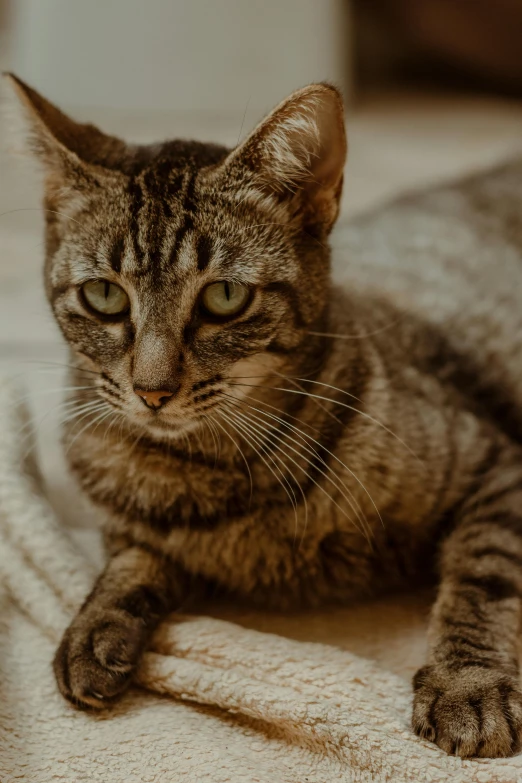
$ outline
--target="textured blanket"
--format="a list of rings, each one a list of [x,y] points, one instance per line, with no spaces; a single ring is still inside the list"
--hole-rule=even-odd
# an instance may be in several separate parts
[[[74,711],[57,693],[51,668],[52,653],[61,634],[93,583],[94,569],[57,521],[20,431],[27,423],[13,387],[3,382],[0,388],[0,577],[2,582],[0,624],[0,782],[25,781],[32,783],[95,781],[106,783],[204,783],[326,783],[359,781],[501,783],[522,783],[522,758],[473,761],[447,757],[436,747],[413,736],[410,727],[410,682],[367,660],[327,645],[300,642],[243,628],[221,620],[175,616],[159,630],[138,672],[136,687],[109,713],[97,716]]]

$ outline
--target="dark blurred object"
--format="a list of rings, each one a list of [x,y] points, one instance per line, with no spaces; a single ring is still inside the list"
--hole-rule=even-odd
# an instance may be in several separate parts
[[[360,76],[363,83],[407,79],[426,79],[446,85],[451,81],[456,86],[467,86],[522,95],[522,0],[370,0],[356,0],[355,6]]]

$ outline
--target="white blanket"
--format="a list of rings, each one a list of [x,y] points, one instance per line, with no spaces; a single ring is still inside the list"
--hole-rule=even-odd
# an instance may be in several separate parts
[[[411,691],[409,681],[372,662],[331,646],[300,642],[247,629],[216,619],[175,616],[160,629],[138,672],[137,684],[110,713],[95,716],[75,711],[57,693],[50,664],[59,637],[92,584],[94,570],[63,529],[44,494],[35,467],[25,458],[26,442],[19,434],[24,421],[14,388],[4,383],[0,388],[0,574],[2,581],[0,624],[0,783],[37,783],[93,781],[104,783],[204,783],[318,783],[384,781],[420,783],[451,780],[466,783],[522,783],[522,759],[466,761],[446,756],[438,748],[415,737],[410,730]],[[408,655],[410,637],[393,627],[388,643]]]

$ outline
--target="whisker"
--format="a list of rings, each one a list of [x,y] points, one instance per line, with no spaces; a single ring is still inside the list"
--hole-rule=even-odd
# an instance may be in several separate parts
[[[361,529],[347,513],[325,489],[321,484],[314,480],[312,476],[288,454],[282,450],[280,439],[275,438],[271,438],[271,441],[277,449],[281,450],[285,455],[297,468],[303,472],[307,479],[316,485],[330,500],[355,526],[355,527],[368,538],[368,532],[365,532],[364,527]],[[318,468],[318,472],[332,484],[348,504],[359,519],[359,513],[352,500],[331,478],[326,472]],[[289,449],[293,452],[302,457],[301,453],[285,442],[285,447]],[[245,418],[244,414],[235,412],[242,418]],[[261,428],[266,431],[266,427],[264,426]]]
[[[359,414],[382,428],[399,442],[420,464],[425,465],[424,461],[395,433],[378,420],[366,413],[343,403],[323,396],[313,394],[308,392],[299,385],[299,392],[294,390],[284,389],[277,387],[272,387],[276,390],[283,391],[290,393],[301,393],[313,399],[317,398],[335,403],[347,408]],[[307,383],[324,386],[347,396],[357,401],[362,403],[361,399],[349,392],[345,390],[327,383],[306,378],[294,378],[291,376],[285,376],[271,369],[271,372],[288,381],[295,380],[303,383]],[[236,384],[227,381],[230,385],[247,386],[261,389],[266,388],[260,385]],[[340,420],[325,408],[321,406],[324,411],[332,416],[338,423],[343,424]],[[265,376],[250,376],[253,378]],[[237,376],[235,380],[240,379]]]
[[[270,471],[276,480],[283,488],[288,497],[296,515],[296,529],[298,524],[297,515],[297,505],[295,496],[288,480],[282,471],[275,463],[274,459],[267,452],[266,446],[264,446],[262,439],[249,432],[249,430],[239,421],[235,418],[235,422],[228,422],[235,430],[247,443],[263,462]],[[277,475],[272,467],[256,446],[256,442],[267,456],[270,461],[280,473],[281,477]],[[230,409],[227,412],[234,417]],[[287,489],[287,484],[291,488]]]
[[[122,413],[118,435],[119,439],[119,443],[122,443],[124,438],[123,435],[123,429],[125,425],[126,421],[125,417]]]
[[[203,458],[206,464],[206,458],[207,456],[205,447],[200,435],[199,431],[196,429],[191,432],[191,436],[192,436],[196,439],[198,446],[199,450],[203,456]]]
[[[77,401],[71,401],[67,403],[58,404],[46,412],[36,423],[31,419],[20,429],[18,435],[22,435],[25,429],[27,433],[21,438],[20,443],[21,447],[29,439],[30,445],[24,455],[24,460],[33,448],[32,438],[41,426],[46,417],[55,410],[61,408],[66,417],[60,417],[58,424],[61,426],[65,423],[79,416],[81,421],[88,414],[96,412],[100,409],[101,405],[100,401],[96,400],[85,404],[75,409],[71,414],[71,410]]]
[[[314,431],[320,435],[321,431],[316,427],[302,419],[282,411],[277,407],[262,400],[251,397],[257,404],[261,404],[285,416],[285,418],[291,419]],[[234,380],[241,379],[255,379],[263,376],[234,376]],[[224,379],[226,383],[230,383],[228,379]],[[234,397],[232,398],[239,401],[240,398]]]
[[[92,408],[96,408],[104,406],[106,404],[101,400],[89,400],[89,402],[86,402],[79,406],[71,405],[72,410],[64,411],[67,415],[66,419],[61,419],[59,424],[65,424],[69,421],[72,421],[77,414]]]
[[[186,445],[187,450],[188,448],[189,454],[189,460],[192,460],[192,446],[189,434],[185,433],[182,433],[183,441]],[[170,443],[168,447],[170,451]]]
[[[220,434],[216,427],[215,423],[212,417],[208,413],[207,418],[207,422],[209,426],[214,433],[217,440],[217,458],[221,457],[221,443]]]
[[[288,467],[280,457],[272,452],[267,448],[266,444],[267,438],[263,436],[261,429],[255,427],[254,422],[249,421],[248,417],[241,416],[241,414],[236,409],[235,414],[241,417],[240,421],[250,432],[252,437],[270,461],[274,464],[274,460],[278,460],[286,470]],[[295,493],[291,484],[284,473],[278,466],[275,466],[277,470],[281,473],[283,479],[288,486],[288,487],[293,499],[293,507],[297,502]],[[229,407],[228,411],[230,415],[234,415]],[[236,423],[238,423],[238,419],[236,417]]]
[[[97,393],[97,389],[91,385],[89,386],[81,386],[59,387],[51,389],[36,389],[19,398],[19,401],[25,401],[38,398],[44,395],[54,394],[66,392],[79,391],[86,391],[88,390]]]
[[[19,429],[17,435],[21,437],[25,430],[29,430],[29,434],[24,436],[23,437],[21,443],[23,443],[26,437],[31,437],[32,434],[37,431],[44,421],[50,414],[58,409],[68,410],[69,408],[74,407],[77,403],[76,399],[69,401],[61,401],[54,405],[41,416],[36,423],[32,417]],[[97,403],[100,401],[89,401],[89,405],[95,402]]]
[[[252,422],[250,427],[244,420],[244,425],[261,448],[266,455],[275,466],[283,479],[291,494],[290,500],[294,510],[295,522],[294,543],[295,545],[299,526],[297,513],[298,509],[297,499],[292,484],[287,478],[284,472],[274,463],[274,458],[283,466],[284,470],[288,471],[288,466],[283,459],[273,452],[271,454],[264,444],[265,440],[260,430]],[[299,489],[302,497],[305,514],[303,530],[300,541],[301,546],[308,523],[308,504],[306,495],[299,481],[293,476],[291,477]],[[282,480],[276,477],[280,484]],[[287,455],[281,450],[281,454]],[[258,432],[257,436],[253,433]],[[229,410],[229,414],[233,415]]]
[[[365,418],[376,424],[382,428],[399,442],[402,446],[408,450],[411,455],[424,465],[424,461],[395,433],[378,420],[365,412],[352,408],[351,408]],[[324,386],[354,399],[359,402],[363,402],[354,395],[340,388],[324,382],[311,380],[306,380],[307,383]],[[345,404],[339,402],[344,408]]]
[[[251,505],[253,493],[253,480],[251,471],[250,466],[241,448],[238,444],[230,434],[227,429],[216,420],[214,418],[214,423],[221,429],[230,440],[233,444],[239,453],[243,460],[247,469],[248,473],[250,484],[249,508]],[[217,414],[226,421],[219,413]]]
[[[75,218],[62,212],[44,207],[37,207],[33,208],[16,208],[0,213],[0,218],[17,213],[26,212],[39,212],[37,213],[45,212],[66,218],[67,219],[74,222],[79,226],[85,230],[85,226]],[[93,230],[88,230],[88,233],[95,238],[96,234]]]
[[[291,389],[287,389],[279,387],[271,387],[275,390],[295,394],[301,394],[309,397],[313,399],[315,398],[336,404],[348,409],[358,414],[380,427],[385,431],[404,447],[418,462],[424,466],[424,462],[400,437],[381,422],[365,412],[346,404],[321,395],[313,394],[309,392]],[[230,384],[232,385],[245,386],[255,388],[264,388],[257,385],[247,384]]]
[[[109,423],[108,427],[105,432],[103,439],[104,444],[108,433],[111,429],[114,424],[119,418],[121,414],[115,410],[111,410],[106,413],[105,419],[112,415],[114,417],[113,421]],[[94,429],[95,432],[104,419],[102,419],[96,426]]]
[[[202,416],[204,423],[208,429],[208,430],[211,435],[213,441],[215,458],[214,463],[214,468],[216,467],[218,458],[218,443],[216,439],[216,433],[212,426],[211,427],[212,423],[209,417],[203,413]]]
[[[359,402],[362,402],[360,398],[345,390],[325,382],[308,379],[297,379],[307,383],[323,386],[339,392]]]
[[[306,391],[297,381],[302,379],[296,379],[290,378],[274,370],[271,372],[286,381],[291,383],[299,390],[304,393],[306,393]],[[340,420],[335,414],[328,410],[326,406],[316,399],[315,404],[325,413],[331,418],[342,426],[342,422]]]
[[[348,503],[360,522],[362,528],[361,532],[365,531],[365,534],[368,538],[372,536],[372,531],[367,519],[360,505],[356,500],[352,492],[349,488],[314,448],[310,447],[309,442],[310,438],[308,437],[297,428],[287,424],[281,419],[247,404],[249,408],[256,411],[262,415],[274,420],[287,427],[293,432],[299,436],[300,440],[298,440],[287,433],[285,437],[314,458],[318,459],[326,470],[317,469],[340,493]],[[276,433],[280,433],[279,428],[260,418],[254,414],[250,414],[252,418],[266,426]],[[284,444],[298,455],[300,453],[294,449],[286,443]],[[326,471],[329,471],[334,477],[327,475]],[[348,493],[348,497],[343,493]]]
[[[351,340],[366,339],[381,333],[390,329],[404,321],[404,316],[399,317],[388,324],[367,333],[347,335],[343,334],[323,332],[313,331],[308,330],[307,333],[313,336],[323,337],[346,340]]]
[[[141,440],[145,437],[146,433],[144,432],[140,432],[142,433],[138,433],[138,435],[134,441],[130,450],[127,456],[129,457],[133,455],[138,447],[139,444]],[[122,427],[125,422],[125,420],[123,417]]]
[[[80,372],[91,374],[98,376],[102,374],[98,371],[92,370],[79,367],[67,363],[63,363],[34,359],[36,360],[25,360],[20,363],[23,364],[36,364],[48,366],[51,368],[56,368],[57,373],[60,368],[65,369],[65,368],[74,370]]]
[[[248,98],[243,114],[242,120],[236,144],[236,146],[238,146],[240,141],[246,117],[251,98],[251,94]]]
[[[293,425],[275,416],[264,411],[259,410],[242,400],[241,403],[253,408],[263,415],[276,420],[302,437],[312,442],[324,451],[346,470],[358,484],[367,496],[376,512],[382,526],[384,527],[384,522],[376,504],[368,490],[359,478],[336,454],[322,444],[322,443]]]
[[[120,420],[119,419],[123,417],[123,415],[120,411],[116,410],[114,412],[115,416],[114,420],[111,422],[107,428],[103,438],[103,444],[105,445],[108,436],[111,430],[115,423],[116,423]]]
[[[298,381],[302,381],[304,379],[295,378],[282,374],[278,372],[272,368],[268,368],[268,374],[275,375],[280,378],[287,382],[292,384],[298,389],[305,394],[305,391]],[[338,417],[326,408],[327,407],[317,400],[314,400],[314,404],[335,421],[342,426],[342,423]],[[258,377],[264,377],[263,375]]]
[[[251,194],[250,190],[248,190],[245,196],[237,203],[232,211],[236,212],[239,207],[251,196]]]
[[[75,422],[72,426],[72,431],[87,418],[100,412],[106,410],[106,405],[101,401],[97,401],[96,403],[84,406],[81,408],[68,413],[59,422],[60,427],[71,422]]]
[[[18,381],[22,378],[26,388],[28,384],[28,378],[31,378],[30,382],[34,385],[40,381],[39,376],[54,375],[55,379],[60,372],[60,375],[58,379],[63,378],[63,371],[58,368],[32,368],[29,370],[22,370],[11,375],[11,379]],[[89,376],[79,379],[86,382],[92,380]],[[41,390],[36,388],[35,394]],[[61,386],[58,390],[63,389]],[[38,379],[34,378],[38,375]]]
[[[183,433],[183,438],[187,445],[187,448],[189,452],[189,458],[191,461],[193,455],[191,437],[190,438],[191,433]],[[170,451],[171,447],[170,443],[169,442],[169,446],[168,447]]]
[[[96,425],[94,431],[96,430],[101,422],[110,415],[115,413],[114,409],[109,408],[108,404],[103,403],[105,409],[92,421],[88,421],[86,425],[77,433],[69,444],[65,452],[65,455],[68,455],[73,445],[84,432],[91,426]],[[107,407],[109,410],[107,411]]]

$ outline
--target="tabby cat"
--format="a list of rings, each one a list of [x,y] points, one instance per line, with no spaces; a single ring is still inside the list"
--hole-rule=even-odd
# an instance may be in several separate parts
[[[522,581],[522,162],[424,194],[412,196],[337,230],[333,255],[336,285],[332,284],[329,236],[338,215],[346,150],[342,100],[335,88],[321,83],[299,90],[282,103],[235,149],[184,140],[136,147],[71,119],[14,76],[9,77],[27,114],[32,146],[45,168],[46,292],[71,353],[72,415],[63,430],[70,467],[91,499],[105,510],[108,563],[62,641],[53,663],[59,688],[69,701],[81,708],[104,708],[124,691],[153,630],[167,613],[196,592],[221,593],[277,607],[347,600],[385,588],[414,586],[436,573],[440,584],[430,623],[428,663],[414,677],[413,729],[451,754],[463,756],[506,756],[520,750],[522,727],[522,703],[517,650]]]

